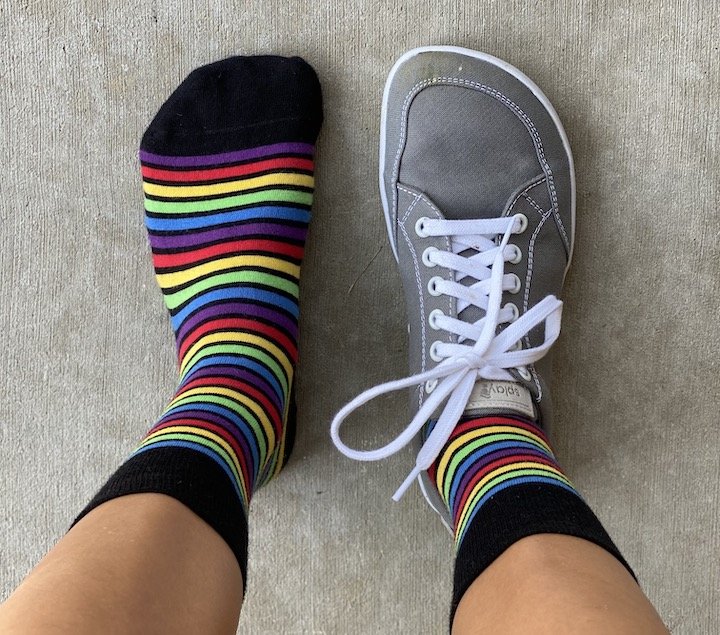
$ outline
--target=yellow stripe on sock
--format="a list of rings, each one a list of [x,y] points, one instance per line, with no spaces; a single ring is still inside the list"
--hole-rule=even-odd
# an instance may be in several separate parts
[[[176,186],[160,185],[147,182],[143,182],[143,190],[147,195],[178,199],[187,198],[213,196],[270,186],[281,186],[290,185],[310,188],[314,188],[314,179],[311,175],[291,173],[273,173],[268,175],[208,185],[184,185]]]
[[[221,258],[199,265],[175,272],[155,275],[162,290],[170,289],[185,284],[214,273],[220,273],[229,269],[245,267],[250,268],[260,268],[269,269],[274,273],[281,272],[298,279],[300,275],[300,266],[282,259],[259,255],[246,255]]]

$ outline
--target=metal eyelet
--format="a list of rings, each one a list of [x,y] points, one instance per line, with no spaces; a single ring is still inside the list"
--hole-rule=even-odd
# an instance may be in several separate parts
[[[517,264],[521,262],[522,258],[522,252],[517,245],[511,244],[510,246],[513,250],[513,254],[507,262],[511,264]]]
[[[434,341],[431,345],[429,350],[429,354],[432,360],[436,362],[441,362],[444,358],[438,355],[437,348],[442,342],[438,341]]]
[[[433,276],[428,282],[428,292],[433,296],[438,296],[442,294],[437,287],[438,283],[444,281],[443,277],[437,276]]]
[[[417,220],[415,227],[415,231],[417,235],[422,238],[426,238],[430,235],[426,233],[425,224],[430,219],[426,217],[422,217]]]
[[[513,278],[513,287],[509,289],[508,290],[509,293],[514,294],[518,293],[521,289],[521,282],[519,278],[516,274],[510,274]]]
[[[522,234],[527,228],[529,223],[528,219],[526,215],[521,213],[517,213],[514,217],[520,223],[520,227],[512,233],[518,234]]]
[[[439,251],[437,247],[430,246],[425,249],[422,254],[422,260],[423,264],[427,267],[434,267],[438,264],[432,261],[431,261],[429,257],[431,253],[435,251]]]
[[[439,309],[435,309],[428,315],[428,323],[431,328],[435,330],[441,330],[437,323],[437,319],[441,317],[446,317],[443,311]]]
[[[515,322],[519,317],[519,310],[517,306],[513,303],[506,303],[503,308],[505,309],[509,309],[511,310],[513,314],[511,320],[510,318],[510,323]]]
[[[438,381],[437,379],[433,379],[425,382],[425,390],[427,394],[428,394],[432,393],[437,386],[438,385]]]
[[[529,381],[532,379],[532,375],[528,369],[524,367],[518,367],[517,370],[519,374],[525,381]]]

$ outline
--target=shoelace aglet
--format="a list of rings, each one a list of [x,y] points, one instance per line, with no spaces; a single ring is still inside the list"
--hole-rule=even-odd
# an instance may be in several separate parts
[[[399,502],[400,500],[413,483],[418,477],[423,470],[417,464],[414,469],[410,472],[406,478],[393,495],[392,498],[394,502]]]

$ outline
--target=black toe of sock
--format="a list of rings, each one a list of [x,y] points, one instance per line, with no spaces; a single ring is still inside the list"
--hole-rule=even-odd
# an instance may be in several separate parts
[[[242,148],[290,141],[315,143],[323,119],[321,87],[317,75],[311,66],[300,57],[258,56],[236,56],[201,67],[191,72],[163,105],[143,136],[141,147],[150,153],[165,154],[170,147],[173,155],[192,155],[228,152]]]

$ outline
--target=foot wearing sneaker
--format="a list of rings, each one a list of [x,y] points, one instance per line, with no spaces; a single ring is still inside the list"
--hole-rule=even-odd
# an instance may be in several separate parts
[[[408,310],[411,377],[370,388],[342,409],[332,423],[332,437],[341,452],[357,460],[382,460],[414,440],[420,445],[415,467],[393,496],[397,501],[416,479],[431,506],[455,535],[457,552],[452,612],[469,586],[504,550],[523,537],[539,533],[567,534],[591,540],[623,560],[605,530],[560,469],[546,438],[551,411],[546,354],[559,335],[562,304],[558,299],[573,248],[575,193],[572,159],[567,139],[554,108],[533,82],[518,70],[489,55],[452,47],[428,47],[411,51],[398,60],[386,83],[381,127],[380,188],[391,245],[401,273]],[[366,451],[351,449],[340,440],[339,429],[347,415],[377,395],[410,387],[412,420],[398,437],[382,448]]]
[[[291,451],[295,429],[292,388],[297,354],[298,297],[300,271],[313,194],[313,148],[322,120],[320,85],[312,68],[301,59],[264,56],[229,58],[193,71],[163,105],[143,137],[140,153],[147,226],[155,271],[175,334],[180,373],[179,386],[172,400],[129,459],[120,467],[80,515],[76,522],[102,503],[127,494],[150,492],[165,494],[182,502],[220,534],[234,552],[245,581],[247,554],[247,511],[253,492],[281,470]]]

